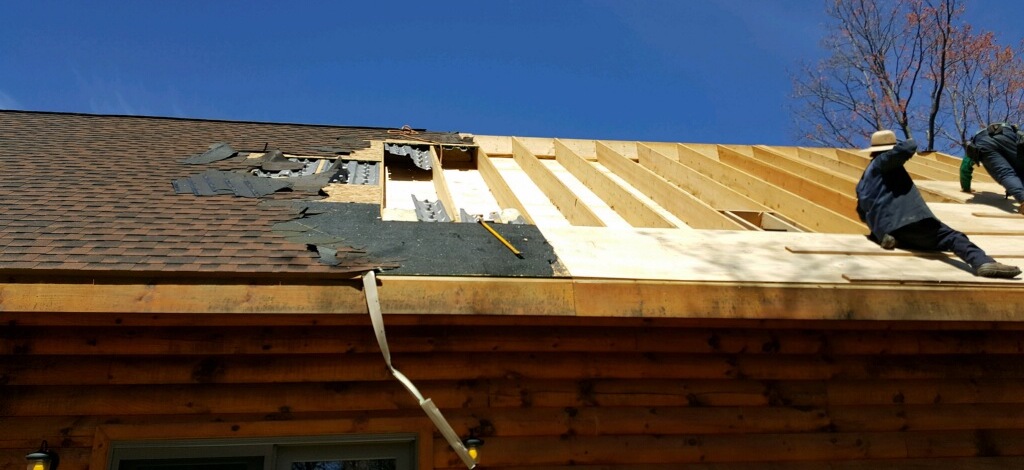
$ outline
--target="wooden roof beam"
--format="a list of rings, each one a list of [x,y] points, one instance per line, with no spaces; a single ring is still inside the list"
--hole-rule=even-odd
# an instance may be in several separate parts
[[[708,157],[684,144],[678,144],[678,158],[681,163],[697,171],[730,187],[741,194],[761,203],[791,220],[813,231],[827,233],[862,233],[866,230],[863,225],[827,208],[807,200],[793,193],[764,181],[760,178]]]
[[[818,166],[808,161],[792,157],[767,146],[752,146],[752,156],[762,162],[785,170],[802,177],[834,189],[844,194],[855,194],[855,188],[860,176],[853,177],[838,173]]]
[[[589,162],[560,140],[556,139],[554,143],[554,148],[556,161],[564,167],[599,197],[624,219],[634,227],[655,228],[678,228],[674,224],[646,204],[636,196],[618,184],[608,176],[597,169]]]
[[[790,172],[775,163],[783,159],[779,158],[772,159],[772,164],[761,159],[742,153],[735,148],[724,146],[718,146],[719,158],[721,162],[746,172],[787,191],[801,196],[812,202],[844,216],[852,221],[858,221],[859,217],[856,211],[857,202],[854,191],[844,193],[804,176]]]
[[[477,148],[477,169],[501,208],[515,208],[529,224],[536,224],[526,209],[524,205],[516,195],[508,183],[501,175],[483,148]]]
[[[841,161],[837,158],[825,155],[819,152],[815,149],[800,147],[798,150],[798,157],[812,164],[835,173],[852,178],[858,181],[863,173],[864,168],[845,162]]]
[[[460,214],[458,209],[455,205],[451,192],[444,175],[442,165],[434,146],[430,146],[429,151],[431,159],[432,180],[434,185],[435,192],[445,208],[452,221],[458,222],[460,219]]]
[[[706,203],[717,210],[767,212],[769,208],[735,191],[713,179],[680,163],[675,159],[644,144],[638,144],[638,154],[640,164],[658,174]]]
[[[960,157],[956,157],[943,152],[933,152],[929,154],[936,160],[959,168],[962,159]]]
[[[915,158],[916,161],[952,174],[959,176],[960,167],[962,160],[939,152],[928,152],[926,153],[919,153]],[[975,171],[973,175],[973,181],[996,183],[985,171]]]
[[[830,157],[818,152],[817,149],[801,148],[797,149],[800,158],[822,168],[829,169],[846,176],[854,178],[858,182],[863,173],[863,169],[851,164],[843,162],[834,157]],[[956,201],[936,191],[920,187],[918,188],[926,202],[956,202]]]
[[[604,227],[605,223],[584,203],[549,169],[517,138],[512,138],[512,144],[513,158],[555,206],[572,225]]]
[[[913,159],[907,161],[904,167],[913,179],[920,180],[959,181],[959,175],[930,167]],[[871,157],[855,152],[842,149],[836,149],[837,156],[841,160],[856,166],[863,170],[867,165]]]
[[[821,166],[834,165],[826,163],[828,159],[839,163],[842,167],[844,173],[856,172],[857,181],[860,181],[860,176],[864,171],[870,158],[851,152],[840,149],[834,149],[837,155],[837,159],[843,159],[843,161],[831,159],[820,154],[810,148],[801,148],[801,157],[808,158],[816,163],[823,162]],[[926,202],[933,203],[953,203],[957,201],[944,195],[938,191],[925,187],[917,186]],[[933,179],[907,168],[907,172],[911,178],[928,181]],[[959,175],[955,178],[959,181]],[[863,167],[859,166],[863,163]]]
[[[599,162],[692,228],[705,229],[748,230],[743,224],[723,214],[691,194],[684,191],[650,170],[640,165],[601,142],[597,142],[596,150]]]

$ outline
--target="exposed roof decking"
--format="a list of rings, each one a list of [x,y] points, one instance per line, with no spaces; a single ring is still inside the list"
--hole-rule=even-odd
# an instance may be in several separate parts
[[[646,185],[655,177],[675,186],[676,190],[721,210],[726,207],[779,212],[817,233],[769,233],[745,230],[718,231],[643,227],[641,221],[628,229],[539,224],[571,276],[589,278],[730,282],[930,284],[981,284],[1020,285],[1020,281],[977,278],[953,254],[917,253],[903,250],[885,251],[865,238],[866,228],[856,218],[854,187],[869,159],[855,152],[839,149],[811,149],[786,147],[633,142],[636,160],[628,142],[616,141],[613,148],[603,141],[551,140],[477,136],[481,146],[495,161],[516,142],[523,142],[538,151],[566,154],[594,149],[593,155],[582,154],[578,157],[594,166],[604,162],[615,162],[610,172],[626,178],[615,181],[618,186],[629,185],[630,192]],[[959,191],[958,175],[948,170],[954,166],[928,157],[928,163],[916,167],[944,180],[918,181],[937,217],[971,236],[973,240],[1003,262],[1024,265],[1024,252],[1006,248],[1024,243],[1024,219],[1012,212],[1012,207],[989,196],[993,183],[976,183],[976,200]],[[653,211],[664,210],[657,197],[641,201]],[[607,181],[589,183],[595,187],[605,188]],[[566,160],[570,167],[580,165],[576,161]],[[614,201],[615,195],[606,191],[606,198]]]

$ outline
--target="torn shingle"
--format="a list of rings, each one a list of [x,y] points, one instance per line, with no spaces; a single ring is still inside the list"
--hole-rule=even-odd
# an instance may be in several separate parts
[[[263,178],[232,172],[217,170],[208,170],[202,173],[173,181],[172,185],[176,193],[183,194],[190,193],[199,196],[221,195],[228,194],[240,197],[255,198],[262,197],[284,189],[291,188],[293,184],[283,179]]]
[[[238,153],[229,144],[222,142],[210,145],[208,150],[201,154],[194,155],[186,159],[183,163],[188,164],[206,164],[230,158]]]
[[[286,158],[280,150],[271,150],[257,160],[261,169],[270,172],[294,171],[304,169],[307,164],[297,159],[292,159]]]

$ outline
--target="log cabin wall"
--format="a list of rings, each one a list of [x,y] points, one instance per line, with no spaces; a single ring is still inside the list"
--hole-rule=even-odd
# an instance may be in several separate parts
[[[480,468],[667,468],[722,469],[775,468],[814,469],[941,468],[1020,468],[1024,463],[1024,323],[631,319],[388,315],[387,334],[394,364],[436,403],[460,435],[484,438]],[[61,454],[61,470],[100,470],[106,429],[121,429],[137,439],[228,437],[261,429],[264,436],[426,431],[433,441],[421,444],[421,468],[464,468],[439,434],[424,426],[423,414],[414,398],[388,374],[366,315],[151,315],[6,313],[0,352],[0,468],[23,468],[25,455],[45,439]]]

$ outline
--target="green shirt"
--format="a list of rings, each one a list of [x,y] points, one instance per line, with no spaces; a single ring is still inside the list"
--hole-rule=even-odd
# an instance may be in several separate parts
[[[964,192],[970,192],[971,188],[971,183],[975,166],[978,164],[965,155],[962,159],[960,170],[960,181],[961,187]]]

